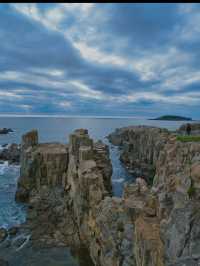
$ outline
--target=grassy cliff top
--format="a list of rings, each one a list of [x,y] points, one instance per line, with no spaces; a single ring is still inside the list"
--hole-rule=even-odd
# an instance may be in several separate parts
[[[176,137],[178,141],[185,142],[200,142],[200,136],[189,136],[185,135],[187,136],[178,136]]]

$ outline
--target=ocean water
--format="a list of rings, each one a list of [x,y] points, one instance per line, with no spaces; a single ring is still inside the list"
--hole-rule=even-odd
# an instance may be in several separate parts
[[[0,135],[0,145],[12,143],[21,143],[21,135],[32,129],[37,129],[39,133],[39,142],[46,142],[57,141],[67,143],[69,135],[74,130],[78,128],[88,128],[90,136],[96,140],[100,139],[109,145],[110,151],[110,156],[112,161],[113,169],[112,182],[114,195],[119,196],[122,194],[123,186],[124,182],[134,180],[134,176],[129,174],[119,160],[119,153],[118,148],[110,144],[107,139],[106,136],[117,128],[132,125],[149,125],[168,128],[168,129],[173,130],[177,129],[183,122],[177,121],[161,121],[141,119],[131,118],[103,118],[57,117],[0,117],[0,128],[5,127],[12,128],[14,132],[6,135]],[[25,221],[25,206],[15,203],[14,198],[16,187],[17,179],[19,176],[19,166],[10,166],[5,162],[0,164],[0,226],[9,227]]]

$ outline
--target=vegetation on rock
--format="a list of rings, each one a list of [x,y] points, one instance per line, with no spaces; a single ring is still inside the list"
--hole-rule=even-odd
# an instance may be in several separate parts
[[[199,142],[200,140],[200,136],[194,136],[196,135],[192,136],[183,135],[185,136],[181,135],[179,135],[175,138],[179,141],[184,142]]]
[[[193,119],[191,118],[185,117],[173,115],[163,115],[165,116],[161,116],[157,118],[151,119],[149,120],[162,120],[177,121],[190,121]]]

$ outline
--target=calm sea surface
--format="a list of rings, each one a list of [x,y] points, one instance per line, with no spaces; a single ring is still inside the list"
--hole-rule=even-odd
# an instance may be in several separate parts
[[[106,138],[106,136],[117,128],[132,125],[149,125],[168,128],[168,129],[173,130],[177,129],[183,122],[171,121],[160,121],[131,118],[90,118],[46,117],[0,117],[0,128],[6,127],[7,128],[11,128],[15,131],[7,135],[0,135],[0,145],[11,143],[21,143],[21,135],[32,129],[37,129],[39,133],[39,141],[44,142],[57,141],[67,143],[69,135],[74,130],[80,128],[87,128],[91,137],[96,140],[100,139],[109,145],[111,158],[113,167],[113,173],[112,177],[113,191],[114,195],[120,196],[122,192],[124,182],[134,180],[134,177],[130,175],[119,161],[119,153],[118,148],[110,144]],[[17,179],[19,176],[19,166],[9,166],[7,162],[5,162],[0,164],[0,227],[7,227],[7,228],[25,221],[26,211],[25,213],[25,206],[15,203],[14,199],[16,188]],[[59,263],[58,265],[75,265],[73,264],[65,264]],[[49,265],[47,262],[47,264],[43,263],[43,265]]]

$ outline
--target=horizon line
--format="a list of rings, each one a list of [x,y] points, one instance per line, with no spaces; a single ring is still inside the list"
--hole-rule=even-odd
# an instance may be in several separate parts
[[[147,117],[135,116],[107,116],[89,115],[62,115],[54,114],[56,115],[38,114],[27,114],[29,115],[23,114],[0,114],[0,117],[55,117],[72,118],[129,118],[148,119]]]

